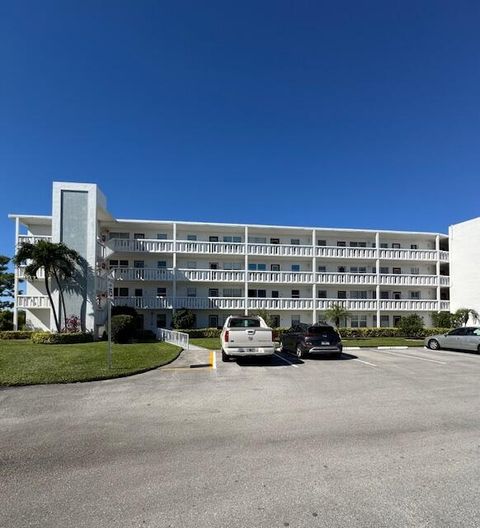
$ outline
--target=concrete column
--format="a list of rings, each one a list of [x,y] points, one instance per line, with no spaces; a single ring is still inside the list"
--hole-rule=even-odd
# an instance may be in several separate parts
[[[436,269],[437,283],[436,294],[437,306],[437,310],[440,311],[440,302],[441,294],[440,296],[441,291],[440,282],[440,261],[439,257],[440,245],[440,236],[438,235],[437,234],[435,242],[436,254],[437,252],[436,259]]]
[[[380,326],[380,318],[381,314],[380,305],[380,258],[379,259],[380,253],[380,234],[378,231],[375,235],[375,240],[377,257],[376,262],[376,283],[377,281],[376,290],[376,301],[377,305],[376,318],[376,324],[378,329]]]
[[[173,261],[173,280],[172,284],[173,298],[172,311],[172,315],[175,314],[176,309],[176,305],[177,289],[176,290],[177,283],[177,279],[176,275],[177,269],[177,249],[176,245],[177,237],[177,224],[173,222],[173,257],[172,255]]]
[[[245,226],[244,235],[244,274],[244,314],[248,316],[248,239],[249,233],[248,226]]]
[[[316,231],[317,230],[313,229],[312,234],[312,272],[313,276],[312,293],[313,303],[312,318],[312,322],[314,325],[317,321],[317,312],[316,303],[317,291],[316,272],[317,268],[316,249]]]
[[[15,265],[14,270],[14,297],[13,320],[13,327],[15,331],[18,330],[18,299],[17,301],[18,293],[18,286],[19,282],[18,275],[18,266]],[[15,219],[15,255],[18,248],[19,226],[19,219],[17,216]]]

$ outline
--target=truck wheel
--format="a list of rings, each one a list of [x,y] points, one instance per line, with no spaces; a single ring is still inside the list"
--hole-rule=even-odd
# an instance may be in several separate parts
[[[305,353],[304,352],[300,346],[297,346],[296,353],[297,357],[300,359],[304,358],[305,357]]]
[[[222,350],[222,362],[228,362],[230,361],[230,357],[223,351],[225,350]]]

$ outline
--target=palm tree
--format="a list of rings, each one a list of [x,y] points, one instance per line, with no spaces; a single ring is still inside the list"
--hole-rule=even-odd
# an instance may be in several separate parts
[[[467,325],[470,318],[475,322],[479,321],[480,319],[479,313],[475,310],[470,308],[460,308],[455,312],[454,316],[457,322],[462,324],[463,326]]]
[[[60,333],[62,324],[62,307],[63,309],[65,322],[67,316],[65,308],[65,301],[63,291],[62,283],[74,276],[77,264],[81,263],[81,257],[75,250],[68,248],[64,243],[55,243],[44,240],[39,240],[35,244],[29,243],[23,243],[19,248],[13,261],[16,266],[27,264],[25,268],[25,275],[27,278],[34,279],[41,268],[44,269],[45,288],[50,301],[57,330]],[[58,313],[54,304],[51,291],[51,280],[54,278],[59,292],[60,303],[58,309]]]
[[[333,303],[329,308],[325,310],[325,315],[327,320],[333,321],[337,327],[339,327],[341,318],[347,318],[350,316],[350,312],[340,303]]]

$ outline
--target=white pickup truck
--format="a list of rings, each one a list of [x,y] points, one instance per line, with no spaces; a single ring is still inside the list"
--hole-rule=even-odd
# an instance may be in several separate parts
[[[272,338],[272,331],[261,317],[257,316],[245,316],[237,315],[235,316],[229,316],[226,320],[221,334],[222,356],[222,361],[226,362],[235,357],[258,356],[273,356],[274,352],[274,346]]]

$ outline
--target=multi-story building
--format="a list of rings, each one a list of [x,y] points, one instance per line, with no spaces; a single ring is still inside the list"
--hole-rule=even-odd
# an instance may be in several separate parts
[[[169,327],[175,309],[190,308],[195,313],[197,327],[217,327],[232,313],[250,313],[263,309],[276,318],[276,325],[287,327],[295,321],[309,322],[324,319],[324,311],[337,302],[351,312],[346,325],[356,327],[376,326],[381,327],[395,326],[404,314],[419,313],[429,325],[431,312],[449,310],[449,265],[448,236],[440,233],[257,225],[172,221],[115,219],[107,211],[105,198],[95,184],[83,184],[54,182],[52,216],[10,215],[16,222],[16,244],[45,238],[56,242],[62,241],[79,252],[86,259],[78,289],[68,292],[67,313],[81,316],[87,329],[100,330],[104,324],[106,315],[106,275],[113,277],[113,304],[134,306],[143,318],[144,328]],[[24,281],[21,294],[15,298],[15,314],[20,309],[27,311],[27,323],[36,328],[51,329],[53,321],[43,279],[40,275],[37,280]],[[20,267],[16,272],[17,281],[25,277]]]

